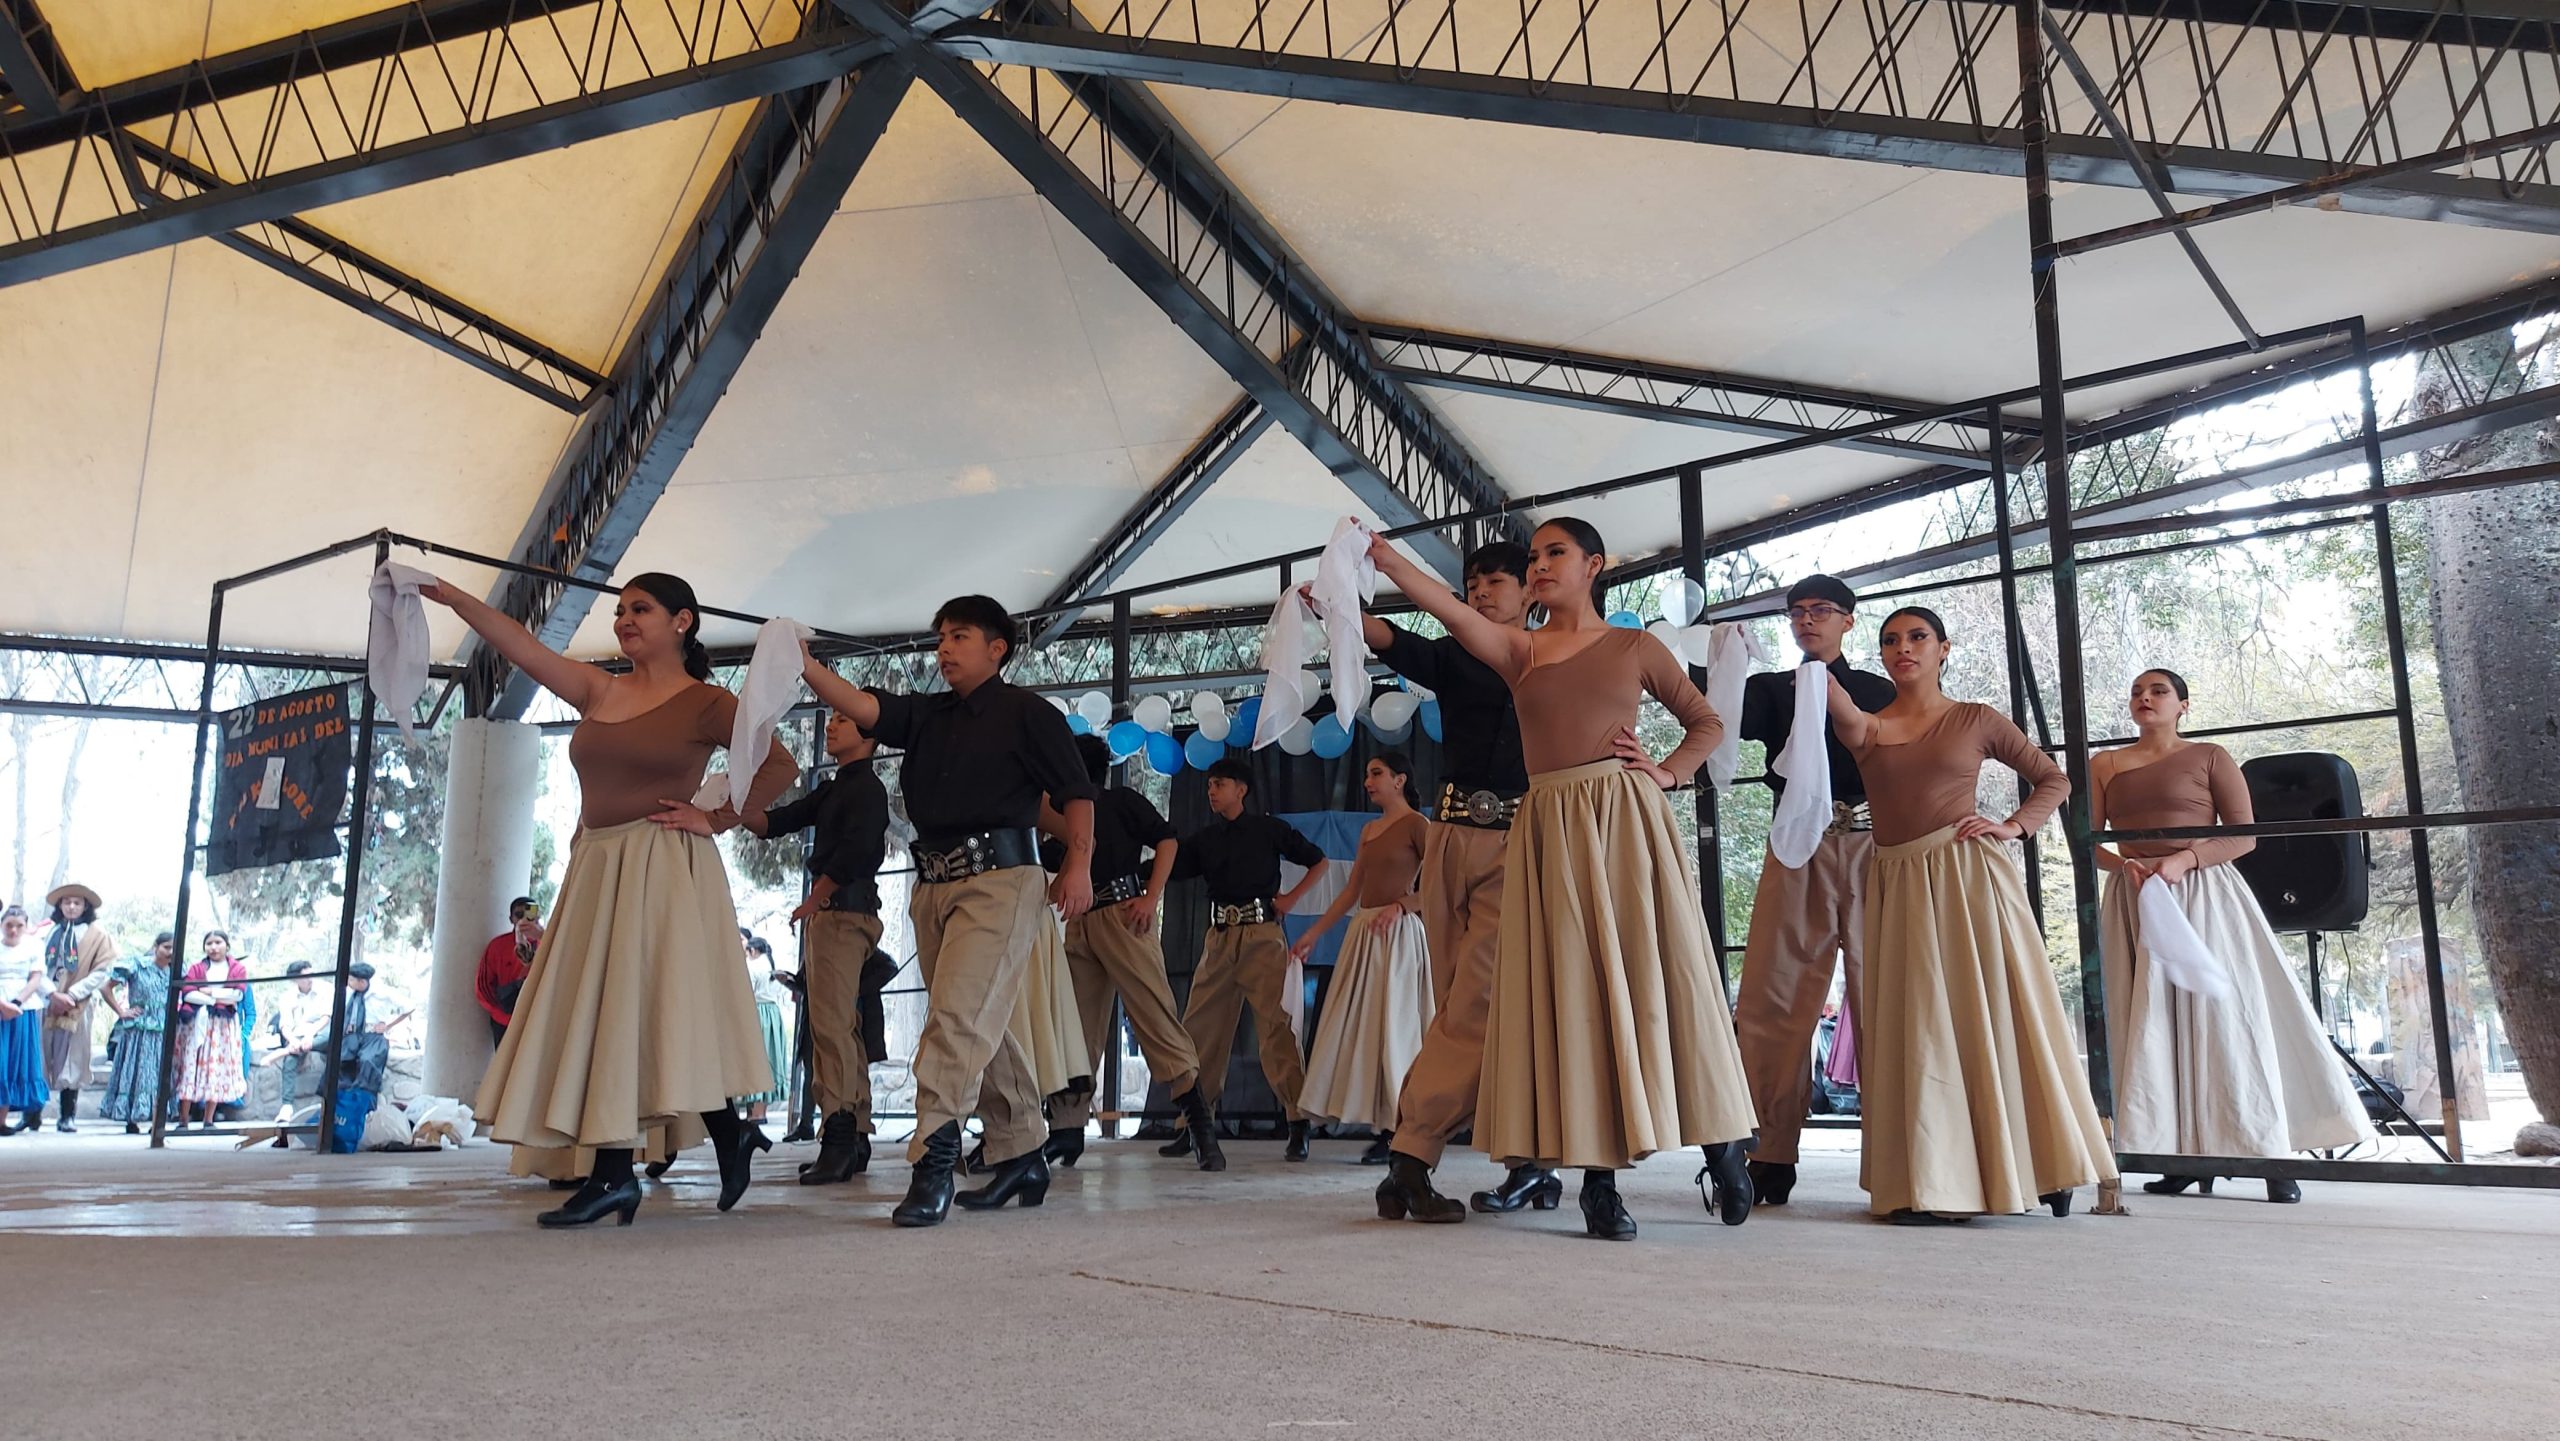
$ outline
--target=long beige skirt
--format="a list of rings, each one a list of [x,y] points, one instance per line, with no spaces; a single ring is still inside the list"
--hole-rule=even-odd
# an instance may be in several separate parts
[[[2111,878],[2103,899],[2101,938],[2116,1105],[2116,1143],[2125,1152],[2268,1158],[2373,1139],[2374,1131],[2260,907],[2233,866],[2203,867],[2170,887],[2181,910],[2232,984],[2233,995],[2213,1001],[2170,986],[2141,951],[2135,888]]]
[[[1875,848],[1868,876],[1863,987],[1856,1018],[1864,1033],[1860,1067],[1863,1131],[1860,1177],[1874,1215],[1907,1209],[1948,1214],[2020,1213],[2035,1207],[2039,1195],[2111,1178],[2117,1174],[2017,867],[1995,840],[1958,840],[1948,826],[1912,842]]]
[[[1383,937],[1372,928],[1382,908],[1358,907],[1351,912],[1318,1025],[1299,1101],[1300,1110],[1312,1117],[1378,1127],[1394,1126],[1399,1092],[1435,1013],[1427,938],[1418,914],[1400,909]]]
[[[1657,786],[1613,760],[1535,775],[1515,817],[1505,855],[1504,896],[1475,1126],[1478,1148],[1506,1163],[1620,1170],[1659,1150],[1739,1139],[1753,1133],[1754,1112],[1704,920],[1701,892],[1666,798]]]
[[[737,963],[738,927],[725,871],[713,842],[643,821],[579,833],[547,928],[530,964],[517,1008],[474,1104],[498,1141],[553,1150],[648,1146],[655,1154],[702,1138],[699,1115],[771,1084],[761,1029],[745,969]],[[531,1158],[520,1170],[545,1175],[578,1174],[574,1158]]]
[[[1054,1095],[1092,1074],[1070,968],[1065,955],[1063,927],[1056,913],[1045,905],[1040,906],[1029,965],[1007,1030],[1028,1058],[1042,1096]]]

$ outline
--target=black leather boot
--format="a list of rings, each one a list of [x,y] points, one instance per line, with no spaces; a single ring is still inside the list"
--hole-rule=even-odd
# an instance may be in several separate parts
[[[978,1141],[972,1144],[966,1153],[959,1169],[961,1174],[972,1175],[980,1175],[988,1172],[985,1157],[985,1144],[982,1136]]]
[[[1309,1133],[1309,1122],[1303,1119],[1289,1121],[1286,1143],[1284,1147],[1283,1160],[1291,1162],[1303,1162],[1308,1160],[1310,1152]]]
[[[1755,1204],[1777,1206],[1787,1204],[1797,1177],[1797,1168],[1793,1163],[1750,1162],[1747,1168],[1755,1196]]]
[[[717,1204],[718,1211],[727,1212],[742,1198],[752,1181],[752,1159],[757,1150],[770,1150],[773,1143],[760,1126],[743,1121],[734,1111],[724,1109],[701,1113],[715,1147],[721,1184]]]
[[[859,1117],[851,1111],[835,1111],[827,1116],[822,1129],[819,1156],[799,1169],[799,1182],[804,1185],[823,1185],[840,1184],[866,1171],[871,1152],[870,1137],[861,1130]]]
[[[1554,1171],[1532,1165],[1513,1166],[1503,1183],[1492,1190],[1473,1192],[1468,1203],[1479,1213],[1495,1214],[1510,1213],[1531,1205],[1538,1210],[1553,1210],[1559,1206],[1562,1192],[1560,1176]]]
[[[964,1208],[974,1210],[994,1210],[1017,1198],[1024,1209],[1042,1205],[1051,1179],[1051,1173],[1042,1147],[990,1167],[992,1178],[985,1187],[958,1193],[954,1200]]]
[[[1441,1224],[1462,1223],[1466,1214],[1465,1207],[1453,1199],[1441,1195],[1431,1186],[1430,1169],[1414,1157],[1391,1152],[1386,1162],[1388,1173],[1375,1192],[1380,1217],[1389,1220],[1410,1219],[1419,1222]]]
[[[2049,1208],[2052,1215],[2057,1218],[2065,1218],[2070,1214],[2074,1197],[2073,1191],[2066,1189],[2050,1193],[2045,1193],[2039,1196],[2039,1203]]]
[[[1386,1165],[1392,1153],[1391,1144],[1394,1133],[1390,1130],[1382,1130],[1377,1132],[1373,1140],[1358,1158],[1358,1163],[1364,1165]]]
[[[1614,1171],[1586,1169],[1578,1203],[1585,1217],[1586,1233],[1591,1238],[1631,1242],[1638,1234],[1637,1226],[1626,1210],[1615,1184]]]
[[[1745,1158],[1751,1144],[1750,1140],[1735,1140],[1701,1147],[1706,1160],[1696,1179],[1707,1207],[1717,1212],[1724,1225],[1737,1226],[1746,1222],[1755,1202],[1755,1189]]]
[[[2279,1204],[2295,1204],[2301,1201],[2301,1192],[2298,1182],[2287,1178],[2269,1178],[2266,1182],[2267,1198],[2269,1202]]]
[[[1181,1157],[1191,1155],[1194,1149],[1194,1138],[1192,1133],[1187,1127],[1175,1134],[1171,1141],[1159,1147],[1158,1154],[1165,1157]]]
[[[76,1133],[79,1091],[75,1089],[65,1089],[60,1094],[60,1105],[56,1128],[58,1133]]]
[[[1215,1132],[1215,1122],[1208,1103],[1200,1088],[1195,1086],[1176,1099],[1185,1117],[1185,1131],[1180,1140],[1183,1150],[1164,1149],[1163,1154],[1177,1155],[1195,1153],[1199,1156],[1198,1169],[1204,1171],[1223,1171],[1227,1164]]]
[[[892,1213],[893,1224],[903,1228],[921,1228],[942,1224],[953,1199],[953,1174],[961,1151],[959,1122],[949,1121],[928,1136],[923,1154],[914,1164],[908,1195]]]
[[[1041,1147],[1041,1154],[1051,1165],[1072,1169],[1085,1151],[1087,1139],[1081,1127],[1070,1129],[1053,1127],[1048,1138]]]

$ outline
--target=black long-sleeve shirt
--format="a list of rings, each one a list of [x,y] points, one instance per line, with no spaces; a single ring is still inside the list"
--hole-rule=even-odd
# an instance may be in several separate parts
[[[1130,788],[1105,788],[1096,799],[1094,817],[1094,844],[1090,875],[1097,885],[1132,875],[1145,879],[1141,853],[1175,839],[1175,830],[1142,793]],[[1065,851],[1064,842],[1048,837],[1042,844],[1043,865],[1053,873],[1061,868]]]
[[[1753,674],[1746,679],[1739,728],[1741,738],[1763,742],[1771,772],[1768,780],[1774,791],[1783,792],[1785,780],[1773,770],[1787,743],[1793,726],[1796,700],[1794,670]],[[1884,709],[1897,695],[1892,681],[1880,675],[1853,669],[1843,657],[1828,663],[1829,673],[1839,680],[1859,710],[1872,714]],[[1836,803],[1855,803],[1866,799],[1866,788],[1855,761],[1835,732],[1826,727],[1825,736],[1832,796]]]
[[[828,908],[876,915],[880,907],[876,878],[885,858],[889,808],[886,790],[869,761],[847,765],[798,799],[768,808],[764,820],[766,836],[778,836],[813,827],[809,864],[814,871],[832,880],[837,887]]]
[[[992,677],[965,698],[953,691],[914,696],[873,690],[881,711],[873,732],[883,744],[905,751],[900,777],[908,811],[922,845],[930,847],[984,832],[1033,828],[1044,793],[1061,809],[1074,800],[1093,800],[1095,793],[1064,717],[1037,694]]]
[[[1391,635],[1379,658],[1394,672],[1435,692],[1441,704],[1443,779],[1465,791],[1489,789],[1512,795],[1525,791],[1528,783],[1511,688],[1500,676],[1453,637],[1425,638],[1383,621]]]
[[[1275,897],[1280,888],[1280,867],[1283,859],[1311,868],[1325,861],[1325,853],[1293,827],[1274,816],[1246,814],[1232,821],[1213,817],[1204,827],[1181,839],[1174,865],[1174,879],[1203,878],[1212,904],[1238,904]]]

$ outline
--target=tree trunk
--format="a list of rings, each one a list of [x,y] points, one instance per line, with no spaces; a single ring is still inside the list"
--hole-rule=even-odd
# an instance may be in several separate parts
[[[14,754],[14,851],[11,895],[22,897],[27,894],[28,861],[28,779],[32,764],[32,747],[38,723],[35,717],[19,713],[11,715],[10,730]]]
[[[72,722],[70,750],[66,758],[61,791],[56,853],[49,890],[70,882],[70,855],[73,823],[79,790],[80,765],[92,723],[84,719]]]
[[[2489,809],[2551,803],[2560,766],[2560,544],[2560,486],[2546,483],[2437,499],[2426,503],[2428,573],[2440,680],[2463,809]],[[2560,945],[2560,825],[2485,826],[2465,831],[2473,918],[2488,978],[2533,1103],[2545,1119],[2560,1118]],[[2542,425],[2423,455],[2419,469],[2432,478],[2560,458],[2560,435]],[[2451,377],[2431,362],[2420,382],[2419,410],[2431,414],[2459,403]]]

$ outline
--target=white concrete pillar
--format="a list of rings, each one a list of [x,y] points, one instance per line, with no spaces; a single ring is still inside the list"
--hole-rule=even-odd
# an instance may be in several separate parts
[[[456,725],[446,797],[435,913],[433,964],[426,1009],[425,1082],[428,1093],[471,1100],[494,1053],[486,1017],[474,997],[479,958],[490,939],[507,929],[507,904],[530,890],[533,849],[533,813],[539,785],[540,730],[529,724],[464,718]]]

